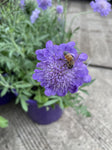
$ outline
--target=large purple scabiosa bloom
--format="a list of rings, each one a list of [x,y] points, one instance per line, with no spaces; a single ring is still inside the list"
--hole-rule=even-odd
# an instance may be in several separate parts
[[[40,8],[43,10],[46,10],[47,8],[52,6],[52,0],[37,0],[38,6]]]
[[[61,96],[65,96],[68,92],[73,93],[77,92],[79,86],[80,86],[84,83],[90,82],[91,80],[90,74],[89,76],[87,66],[82,62],[85,61],[86,61],[88,57],[87,54],[83,53],[82,53],[79,55],[74,47],[75,45],[75,43],[74,42],[70,42],[65,44],[57,45],[53,45],[52,41],[48,41],[46,44],[46,48],[38,50],[36,50],[37,60],[41,61],[38,63],[37,64],[37,69],[34,70],[33,79],[36,80],[42,83],[40,83],[42,87],[45,87],[45,95],[47,96],[56,95]],[[72,68],[70,69],[68,68],[67,61],[65,58],[64,54],[65,52],[70,53],[73,57],[75,62]]]
[[[90,4],[94,11],[100,13],[102,17],[103,16],[107,16],[111,10],[111,5],[108,1],[107,3],[107,0],[95,0],[95,3],[93,0]]]
[[[56,7],[56,11],[58,14],[62,14],[63,12],[63,6],[61,5],[59,5]]]
[[[35,22],[39,15],[40,12],[41,11],[36,8],[33,12],[32,10],[32,15],[30,16],[30,20],[32,24],[35,23]]]

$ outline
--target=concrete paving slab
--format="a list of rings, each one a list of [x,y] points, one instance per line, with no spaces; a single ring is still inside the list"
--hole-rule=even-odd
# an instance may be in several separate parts
[[[102,120],[104,125],[110,129],[111,131],[112,125],[112,114],[111,116],[112,112],[112,70],[101,69],[97,69],[91,68],[92,69],[88,69],[90,70],[90,74],[91,74],[93,78],[96,78],[96,80],[92,86],[88,88],[89,90],[90,95],[89,97],[85,95],[84,94],[83,97],[85,96],[85,99],[87,99],[86,104],[92,113],[93,114],[97,117],[98,120]]]
[[[91,150],[103,150],[98,145],[91,137],[88,133],[84,131],[82,126],[75,120],[75,115],[73,115],[71,119],[70,115],[71,116],[69,109],[66,109],[62,117],[59,121],[48,126],[39,126],[39,127],[44,133],[44,134],[47,138],[47,139],[53,150],[57,149],[60,150],[84,150],[82,149]]]
[[[111,118],[112,110],[112,88],[112,70],[98,69],[90,68],[90,73],[94,79],[95,77],[96,79],[96,80],[93,85],[91,85],[88,89],[90,95],[89,97],[83,94],[82,95],[85,99],[87,101],[83,102],[88,106],[88,108],[93,116],[90,118],[83,118],[85,117],[75,115],[73,109],[69,109],[69,113],[71,113],[72,115],[68,117],[72,117],[74,120],[73,113],[75,116],[75,118],[85,131],[87,131],[89,135],[93,138],[100,147],[105,150],[111,150],[112,148],[112,131],[111,133],[112,125],[112,116]]]
[[[84,104],[86,104],[92,115],[92,117],[88,118],[86,118],[76,114],[76,113],[73,109],[69,108],[64,111],[62,118],[56,122],[52,124],[44,126],[36,124],[37,123],[32,122],[25,112],[22,111],[21,108],[12,104],[9,104],[5,106],[1,106],[0,109],[0,114],[7,118],[14,126],[17,136],[17,141],[19,137],[19,143],[23,150],[77,150],[111,150],[112,148],[112,131],[111,133],[112,125],[112,90],[112,70],[100,69],[93,68],[89,67],[90,75],[94,78],[96,78],[96,80],[93,85],[91,85],[88,89],[89,94],[90,92],[90,96],[82,95],[85,99]]]
[[[20,107],[16,107],[16,109],[14,108],[15,106],[8,105],[6,106],[10,106],[11,109],[9,113],[7,114],[5,111],[1,113],[5,114],[3,115],[8,118],[13,125],[17,135],[16,142],[18,141],[17,147],[18,146],[22,147],[22,150],[67,150],[75,150],[73,149],[81,150],[85,149],[90,150],[102,150],[90,135],[85,131],[83,129],[80,125],[75,119],[75,116],[73,116],[74,119],[72,119],[67,115],[69,114],[70,115],[69,109],[66,109],[61,119],[54,123],[45,126],[39,125],[31,121],[26,114],[22,111]]]
[[[67,8],[67,12],[70,13],[78,13],[79,12],[80,13],[81,8],[81,4],[82,4],[80,0],[80,2],[76,1],[69,1],[67,5],[68,7]]]

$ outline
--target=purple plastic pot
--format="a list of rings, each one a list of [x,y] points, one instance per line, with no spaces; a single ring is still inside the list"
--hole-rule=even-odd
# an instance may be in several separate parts
[[[17,94],[16,96],[16,93],[8,92],[2,97],[0,97],[0,105],[3,105],[8,103],[12,100],[16,98]],[[0,91],[1,93],[1,89]]]
[[[28,114],[31,119],[35,122],[39,124],[43,124],[44,125],[49,124],[56,121],[60,118],[62,114],[62,109],[58,106],[60,105],[56,104],[54,110],[53,108],[49,106],[49,110],[46,110],[46,107],[44,107],[38,108],[37,102],[33,100],[28,100],[27,103],[29,104],[28,109]]]

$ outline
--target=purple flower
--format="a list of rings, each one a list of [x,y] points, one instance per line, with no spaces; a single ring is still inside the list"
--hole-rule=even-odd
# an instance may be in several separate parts
[[[20,6],[23,10],[23,8],[25,5],[25,0],[20,0]]]
[[[58,5],[56,8],[57,13],[61,14],[62,12],[63,14],[63,6],[62,5]]]
[[[75,43],[74,42],[70,42],[65,44],[57,45],[53,45],[52,41],[48,41],[46,44],[46,48],[42,49],[36,50],[37,60],[41,61],[38,63],[37,64],[37,69],[34,70],[33,79],[39,81],[37,82],[41,82],[41,86],[44,87],[45,87],[45,95],[50,96],[52,95],[65,96],[68,92],[73,93],[77,92],[78,91],[78,87],[82,85],[84,83],[90,82],[91,80],[90,74],[89,76],[87,66],[82,62],[85,61],[86,61],[88,57],[87,54],[83,53],[82,53],[79,55],[74,47],[75,45]],[[70,55],[72,55],[74,62],[75,62],[72,68],[68,68],[68,64],[66,59],[65,58],[65,52],[70,53]]]
[[[95,0],[95,3],[93,0],[90,4],[94,11],[100,13],[102,17],[103,16],[107,16],[111,10],[111,5],[108,1],[107,3],[107,0]]]
[[[43,9],[41,10],[46,10],[47,8],[52,6],[52,0],[37,0],[37,1],[39,8]]]
[[[35,23],[35,22],[39,15],[40,12],[41,11],[36,8],[33,12],[32,10],[32,15],[30,16],[30,20],[32,24]]]

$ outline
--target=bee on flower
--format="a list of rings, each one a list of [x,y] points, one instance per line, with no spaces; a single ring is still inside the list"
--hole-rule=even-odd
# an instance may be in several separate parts
[[[75,43],[76,42],[71,42],[58,45],[54,45],[52,41],[48,41],[46,44],[46,48],[38,50],[36,50],[37,60],[41,61],[37,63],[37,69],[34,70],[33,79],[38,81],[39,83],[40,81],[41,86],[45,88],[45,95],[47,96],[56,95],[61,96],[65,96],[68,92],[73,93],[77,92],[79,87],[85,83],[87,83],[91,81],[91,76],[87,73],[89,72],[86,65],[83,62],[87,60],[88,56],[84,53],[78,54],[75,48],[74,49]]]

